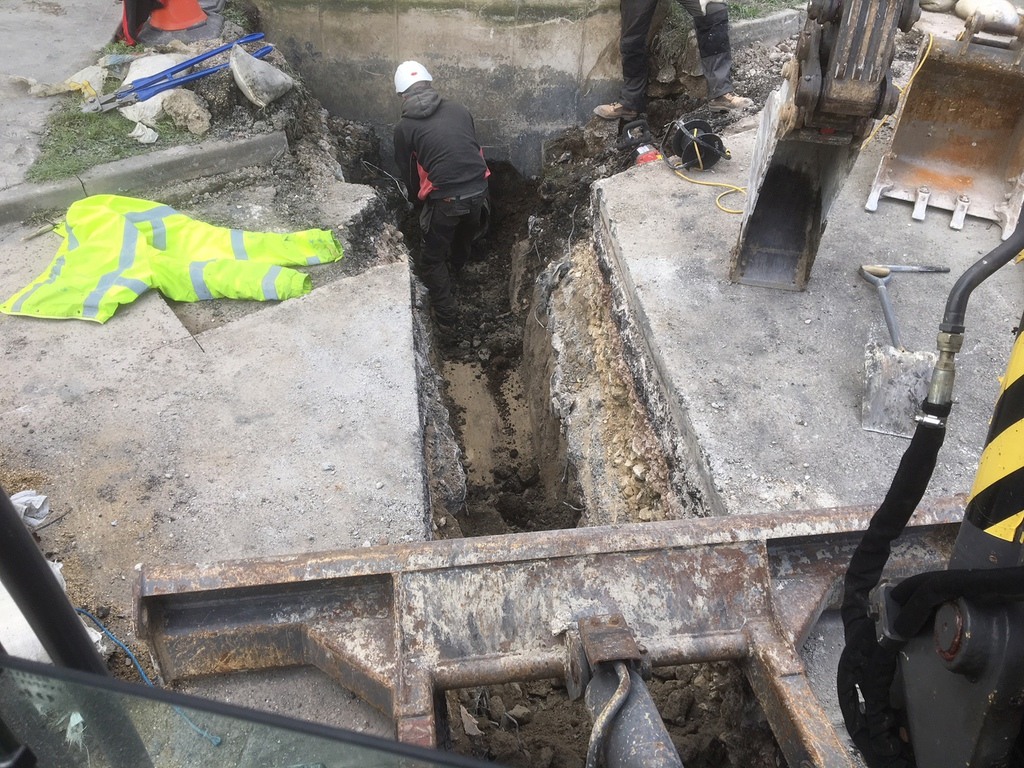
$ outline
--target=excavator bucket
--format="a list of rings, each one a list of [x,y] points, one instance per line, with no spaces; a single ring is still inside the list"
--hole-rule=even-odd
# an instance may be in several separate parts
[[[786,125],[789,84],[787,80],[769,99],[763,111],[752,163],[752,181],[749,185],[738,244],[733,252],[730,277],[735,282],[749,285],[799,291],[806,287],[829,211],[856,159],[858,150],[847,133],[832,133],[808,130],[792,131]]]
[[[892,85],[890,66],[894,55],[896,30],[909,30],[920,15],[918,0],[809,0],[807,20],[800,35],[795,58],[786,65],[782,86],[771,95],[762,113],[739,238],[730,261],[730,279],[743,284],[799,291],[806,287],[832,204],[838,197],[875,119],[891,114],[898,102],[898,90]]]
[[[961,230],[966,214],[1000,223],[1004,240],[1013,232],[1019,218],[1024,192],[1024,25],[1019,23],[1005,38],[977,31],[991,28],[981,16],[969,18],[960,40],[938,39],[923,41],[916,71],[902,105],[890,149],[882,159],[865,207],[874,212],[881,196],[913,202],[913,220],[923,220],[929,205],[952,212],[950,227]]]

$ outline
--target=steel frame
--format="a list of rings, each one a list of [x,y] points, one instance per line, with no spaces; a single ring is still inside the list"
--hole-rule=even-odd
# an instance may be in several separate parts
[[[165,680],[296,665],[313,665],[395,720],[398,740],[433,747],[444,718],[435,709],[440,691],[539,679],[561,679],[572,696],[582,695],[589,675],[578,627],[594,617],[620,614],[633,633],[645,665],[654,667],[726,660],[741,663],[790,766],[848,767],[854,765],[811,688],[798,650],[825,609],[837,605],[847,562],[875,509],[851,507],[772,516],[746,515],[451,540],[198,565],[141,567],[136,584],[136,629],[151,645]],[[926,501],[894,546],[890,578],[944,567],[964,509],[962,496]]]

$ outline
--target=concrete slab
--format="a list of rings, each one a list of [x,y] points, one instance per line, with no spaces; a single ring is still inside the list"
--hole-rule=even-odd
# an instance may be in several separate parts
[[[95,607],[92,591],[122,607],[131,605],[135,563],[188,563],[348,548],[427,539],[428,528],[408,264],[401,261],[321,284],[308,296],[260,308],[193,335],[158,293],[150,292],[102,325],[79,321],[50,321],[0,315],[0,346],[5,364],[0,379],[0,462],[39,474],[49,497],[74,501],[56,511],[69,519],[46,533],[75,555],[64,569],[77,603]],[[190,683],[183,688],[216,699],[383,734],[389,732],[390,722],[319,673],[309,670],[278,671]],[[53,234],[25,240],[31,229],[9,224],[0,228],[0,292],[6,297],[33,279],[50,261],[59,241]],[[345,199],[324,202],[325,209],[340,216],[373,198],[348,189]],[[120,614],[117,629],[124,641],[134,641]]]
[[[692,483],[700,489],[712,514],[747,513],[876,503],[882,499],[908,440],[863,430],[861,423],[865,343],[889,339],[876,293],[857,273],[861,263],[933,263],[950,265],[950,274],[900,275],[889,287],[907,349],[932,351],[948,292],[961,272],[1000,242],[998,226],[970,218],[962,231],[950,230],[947,216],[932,213],[925,222],[912,221],[910,205],[887,200],[872,214],[863,207],[884,146],[876,143],[863,152],[832,212],[807,291],[797,293],[732,284],[728,278],[730,252],[736,242],[741,217],[716,208],[716,196],[726,188],[687,183],[662,163],[640,166],[596,184],[593,192],[605,249],[614,265],[614,279],[670,403],[673,425],[688,448]],[[945,444],[929,492],[939,496],[969,491],[1022,305],[1024,275],[1009,266],[980,287],[970,302],[966,344],[958,359],[957,398]],[[694,181],[745,187],[756,130],[724,137],[733,157],[707,172],[691,171]],[[725,207],[742,208],[742,198],[734,193],[721,200]]]
[[[37,2],[33,0],[11,0],[5,3],[0,18],[0,102],[5,106],[0,112],[0,190],[22,183],[27,170],[38,155],[39,140],[48,114],[56,104],[55,99],[30,96],[22,85],[12,78],[31,78],[42,83],[59,83],[95,61],[99,49],[112,39],[121,19],[121,5],[103,0]]]

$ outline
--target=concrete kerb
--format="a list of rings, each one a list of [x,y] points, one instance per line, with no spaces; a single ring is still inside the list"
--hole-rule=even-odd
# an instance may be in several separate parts
[[[730,43],[733,50],[751,46],[756,43],[767,45],[775,45],[799,33],[806,18],[805,10],[787,9],[762,18],[748,19],[730,19],[729,26]]]
[[[213,140],[190,146],[179,146],[97,166],[73,178],[45,184],[23,183],[0,192],[0,225],[22,221],[40,211],[66,208],[75,201],[94,194],[125,194],[158,188],[162,185],[216,175],[246,167],[270,165],[288,151],[288,141],[283,131],[235,140]]]

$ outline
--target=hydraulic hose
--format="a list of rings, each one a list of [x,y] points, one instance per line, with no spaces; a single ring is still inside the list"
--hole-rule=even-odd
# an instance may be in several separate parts
[[[945,437],[945,418],[950,406],[936,407],[926,401],[922,407],[928,415],[939,417],[919,421],[910,445],[903,456],[884,500],[873,516],[865,533],[853,554],[844,579],[844,594],[841,611],[844,628],[845,644],[837,669],[837,688],[839,703],[849,734],[871,768],[899,768],[905,765],[902,745],[895,732],[895,722],[887,695],[895,672],[895,658],[890,649],[880,645],[876,638],[874,622],[870,615],[870,593],[877,586],[890,555],[892,542],[901,534],[924,494],[937,462],[937,456]]]
[[[948,297],[942,321],[940,325],[940,331],[945,333],[962,334],[966,328],[964,324],[968,300],[971,294],[981,283],[1014,258],[1024,250],[1024,226],[1019,224],[1009,238],[1002,242],[967,270],[956,282]]]
[[[1024,227],[1018,227],[1013,234],[968,269],[955,284],[948,297],[938,339],[939,357],[915,434],[900,463],[887,494],[852,556],[844,581],[844,596],[841,611],[845,634],[845,646],[839,664],[836,684],[846,727],[870,767],[913,765],[896,733],[896,722],[888,697],[897,666],[896,648],[890,643],[879,643],[869,609],[869,593],[877,586],[890,555],[892,542],[900,535],[920,501],[930,481],[945,434],[945,423],[951,407],[956,355],[962,346],[967,302],[975,288],[1024,250]],[[924,588],[912,601],[917,609],[908,614],[901,627],[919,623],[922,612],[928,616],[935,593]],[[921,582],[944,594],[948,587],[949,575],[938,582],[931,580],[932,574],[924,574]],[[912,579],[899,595],[909,601],[918,582]]]
[[[971,294],[980,284],[1024,250],[1024,227],[1018,225],[1009,238],[1001,243],[964,272],[955,284],[948,297],[937,340],[938,359],[935,365],[926,400],[935,405],[945,405],[952,402],[952,393],[955,376],[955,357],[962,347],[964,336],[967,305]]]

